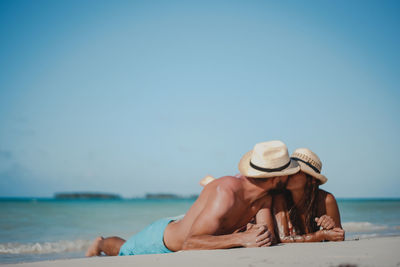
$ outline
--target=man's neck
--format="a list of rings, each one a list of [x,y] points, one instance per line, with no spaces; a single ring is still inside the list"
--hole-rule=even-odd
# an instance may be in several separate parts
[[[244,189],[243,196],[243,200],[247,202],[253,203],[268,194],[268,192],[271,188],[267,187],[266,183],[255,183],[253,179],[243,176],[239,178],[243,180],[243,191]]]

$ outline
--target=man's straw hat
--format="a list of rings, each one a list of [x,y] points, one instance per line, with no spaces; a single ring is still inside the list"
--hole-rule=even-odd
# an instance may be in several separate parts
[[[268,178],[272,177],[290,175],[298,172],[300,168],[296,161],[290,159],[286,145],[280,141],[269,141],[267,142],[259,143],[254,146],[254,149],[246,153],[242,158],[239,163],[239,170],[241,174],[247,177],[256,178]]]
[[[300,166],[301,170],[302,171],[308,174],[321,181],[321,184],[324,184],[327,180],[327,179],[324,175],[320,174],[321,172],[322,167],[322,163],[319,158],[315,153],[310,150],[306,148],[298,148],[292,153],[291,158],[293,160],[297,161]]]

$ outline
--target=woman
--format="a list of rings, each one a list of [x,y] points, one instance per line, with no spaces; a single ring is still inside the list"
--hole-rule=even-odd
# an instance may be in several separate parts
[[[301,170],[296,174],[289,176],[285,192],[274,196],[272,209],[275,220],[275,235],[279,241],[284,243],[295,242],[341,241],[344,241],[344,232],[341,225],[339,209],[336,201],[333,195],[323,190],[319,189],[319,185],[324,184],[328,179],[320,173],[322,164],[318,156],[310,150],[305,148],[301,148],[295,150],[291,157],[299,163]]]

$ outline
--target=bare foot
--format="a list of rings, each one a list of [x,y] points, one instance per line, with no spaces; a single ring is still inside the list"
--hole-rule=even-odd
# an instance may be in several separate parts
[[[96,238],[92,244],[88,249],[85,255],[86,257],[99,256],[101,253],[99,246],[100,243],[103,239],[104,238],[100,236]]]

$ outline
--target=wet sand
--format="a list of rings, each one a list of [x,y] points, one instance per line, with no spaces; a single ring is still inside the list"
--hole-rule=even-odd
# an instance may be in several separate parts
[[[192,251],[185,251],[168,254],[127,256],[119,257],[100,257],[77,259],[73,259],[6,265],[1,266],[25,267],[32,266],[53,266],[60,267],[71,266],[82,267],[91,266],[95,267],[116,266],[126,267],[137,266],[188,266],[192,267],[203,266],[227,266],[231,267],[236,266],[247,266],[251,267],[272,265],[275,266],[292,266],[296,265],[303,266],[400,266],[400,237],[382,237],[355,241],[335,242],[291,244],[283,244],[267,248],[243,248],[224,250]]]

